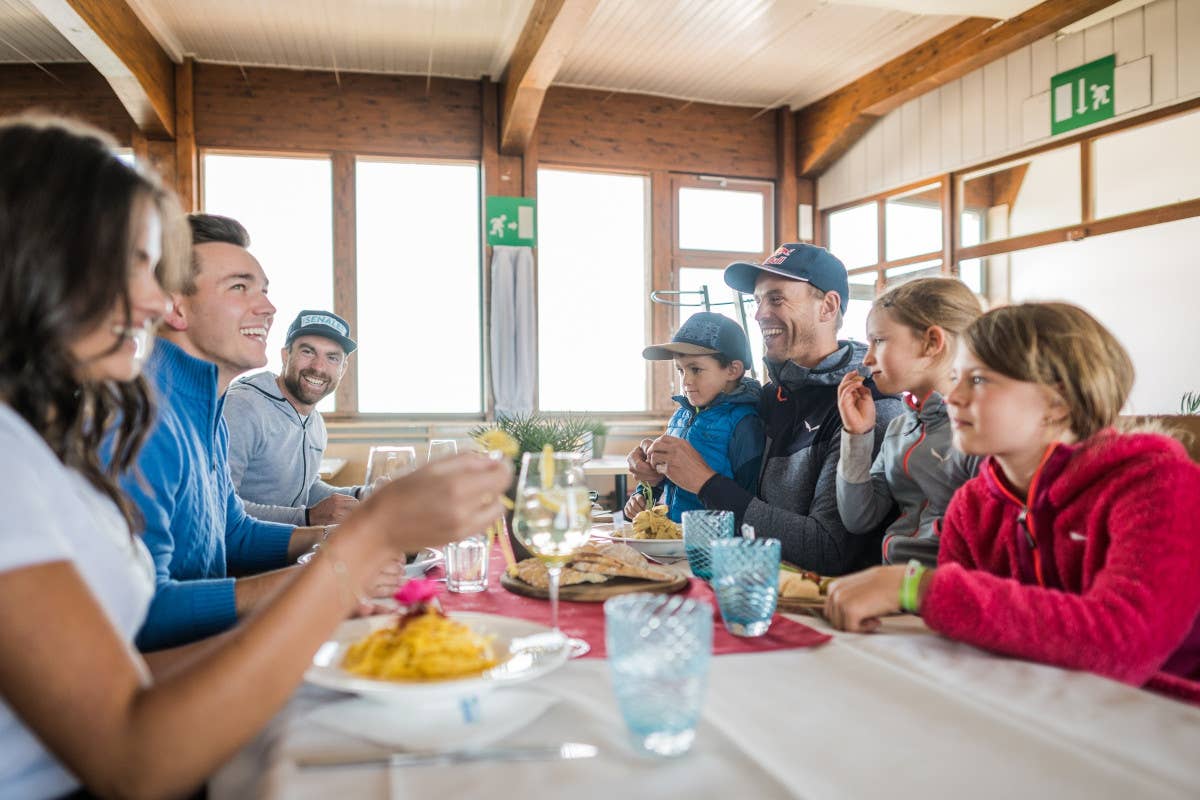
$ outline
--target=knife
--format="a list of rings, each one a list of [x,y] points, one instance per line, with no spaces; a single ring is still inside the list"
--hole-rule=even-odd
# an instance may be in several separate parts
[[[597,747],[589,744],[568,742],[559,745],[523,747],[502,747],[440,752],[389,753],[385,752],[368,755],[317,754],[302,756],[296,760],[299,768],[326,768],[372,766],[384,765],[395,767],[447,765],[487,761],[514,761],[569,760],[595,757],[599,752]]]

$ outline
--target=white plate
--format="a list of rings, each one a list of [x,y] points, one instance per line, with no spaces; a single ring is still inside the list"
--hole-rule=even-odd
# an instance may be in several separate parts
[[[644,554],[652,557],[681,558],[686,556],[683,539],[665,540],[639,539],[614,536],[614,525],[594,524],[591,529],[594,536],[598,538],[628,545]],[[618,531],[622,532],[628,530],[627,526]]]
[[[525,682],[549,673],[566,662],[569,654],[551,628],[523,620],[482,613],[456,612],[448,615],[453,619],[467,625],[477,633],[493,637],[493,646],[502,663],[477,677],[438,681],[392,681],[360,677],[341,669],[340,664],[349,646],[374,631],[395,624],[396,615],[384,615],[348,620],[337,628],[332,638],[319,648],[305,677],[308,682],[323,687],[352,693],[381,702],[412,703],[439,698],[456,698],[482,694],[496,688]]]
[[[433,548],[426,548],[417,555],[413,562],[405,566],[405,573],[407,578],[421,578],[429,569],[444,562],[444,555],[439,551]],[[303,565],[311,561],[320,545],[318,543],[309,551],[298,557],[297,563]]]

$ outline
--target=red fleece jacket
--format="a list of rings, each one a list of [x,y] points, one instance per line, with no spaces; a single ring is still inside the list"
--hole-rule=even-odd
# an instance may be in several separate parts
[[[1017,498],[991,458],[954,496],[944,519],[938,565],[922,604],[921,613],[929,626],[947,636],[998,652],[1071,669],[1087,670],[1135,685],[1146,685],[1200,702],[1200,671],[1200,469],[1174,439],[1152,434],[1119,434],[1107,430],[1078,446],[1052,445],[1030,486],[1028,507]]]

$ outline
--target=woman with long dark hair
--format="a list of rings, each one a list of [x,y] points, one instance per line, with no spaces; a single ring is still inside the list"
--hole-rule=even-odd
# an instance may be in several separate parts
[[[0,119],[0,523],[0,796],[49,797],[71,792],[81,784],[99,795],[172,796],[191,790],[269,720],[298,684],[315,650],[354,607],[381,567],[408,551],[482,531],[502,510],[498,498],[510,480],[506,466],[473,456],[438,462],[374,493],[272,603],[228,634],[144,661],[131,646],[154,590],[152,564],[136,533],[139,520],[115,481],[132,463],[153,416],[152,400],[138,371],[153,343],[153,331],[188,258],[188,232],[176,204],[154,178],[120,162],[106,135],[60,118]],[[103,468],[98,447],[110,435],[114,450],[110,466]]]

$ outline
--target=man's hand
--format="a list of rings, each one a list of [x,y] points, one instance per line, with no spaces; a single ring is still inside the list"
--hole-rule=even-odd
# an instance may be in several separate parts
[[[360,501],[350,496],[335,492],[308,509],[308,515],[309,525],[316,526],[332,525],[342,523],[358,505]]]
[[[648,450],[649,460],[659,474],[663,474],[677,486],[694,494],[716,473],[707,464],[695,449],[685,440],[673,436],[665,435],[655,440]]]
[[[622,511],[627,520],[632,520],[637,514],[646,509],[646,503],[644,495],[639,491],[631,495]]]
[[[639,482],[645,482],[655,487],[662,482],[664,476],[649,462],[648,451],[654,440],[646,438],[629,453],[627,460],[629,470]]]
[[[824,615],[834,627],[851,632],[872,632],[880,626],[880,617],[901,613],[899,597],[906,567],[902,565],[876,567],[838,579],[830,585],[824,609]]]

